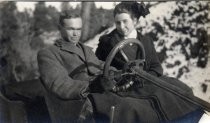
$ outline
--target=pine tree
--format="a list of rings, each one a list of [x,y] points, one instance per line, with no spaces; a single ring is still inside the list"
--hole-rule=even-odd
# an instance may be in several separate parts
[[[14,2],[4,2],[0,4],[2,5],[1,12],[1,27],[2,33],[0,38],[1,48],[1,63],[4,64],[4,69],[1,69],[1,78],[4,82],[5,83],[23,81],[23,80],[32,79],[38,77],[37,63],[36,56],[38,50],[33,50],[31,47],[31,42],[34,35],[34,33],[32,27],[33,17],[30,16],[30,12],[26,10],[23,12],[18,12],[16,7],[16,3]]]
[[[33,28],[35,32],[35,35],[39,35],[47,31],[48,32],[53,31],[51,30],[55,30],[57,29],[56,24],[55,26],[51,16],[49,14],[48,8],[46,7],[45,2],[39,2],[35,5],[34,16],[34,26]]]
[[[90,17],[91,17],[89,21],[90,22],[89,29],[89,33],[87,39],[92,38],[97,34],[103,31],[109,27],[113,25],[114,21],[113,14],[112,15],[113,11],[114,10],[106,10],[101,7],[102,8],[96,8],[96,7],[95,3],[94,3],[91,8]]]
[[[68,3],[70,2],[62,2],[61,5],[60,9],[61,7],[61,12],[72,10],[73,10],[73,7]]]
[[[21,58],[21,55],[19,51],[19,47],[17,47],[22,45],[23,44],[19,44],[20,34],[21,33],[20,31],[21,27],[18,24],[17,14],[18,14],[15,2],[4,2],[0,4],[2,4],[1,12],[1,22],[2,20],[1,26],[2,34],[0,39],[1,41],[1,59],[4,59],[6,65],[2,74],[4,74],[3,76],[4,78],[2,79],[6,82],[5,83],[13,81],[18,81],[20,80],[20,76],[17,75],[18,71],[17,69],[21,67],[19,67],[23,62]]]

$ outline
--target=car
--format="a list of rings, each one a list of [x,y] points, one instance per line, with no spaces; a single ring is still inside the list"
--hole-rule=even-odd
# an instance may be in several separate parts
[[[145,54],[143,45],[136,39],[127,39],[118,43],[112,50],[108,56],[104,66],[103,76],[107,78],[112,79],[116,84],[112,91],[115,92],[121,91],[125,91],[131,87],[139,77],[149,81],[155,85],[170,92],[177,96],[181,97],[182,99],[194,104],[202,108],[207,111],[210,111],[210,104],[192,95],[187,94],[180,88],[169,83],[164,80],[151,75],[144,71],[142,67],[145,61]],[[48,110],[47,102],[45,102],[45,92],[46,90],[40,78],[36,79],[30,80],[17,83],[5,86],[1,88],[0,99],[0,122],[4,122],[31,123],[50,123],[51,119]],[[116,74],[110,70],[110,64],[117,52],[121,52],[123,55],[123,50],[121,50],[124,46],[131,43],[137,44],[141,50],[142,56],[143,58],[131,61],[124,55],[123,56],[127,62],[124,68],[117,74]],[[27,89],[34,93],[32,93],[27,95],[23,95]],[[11,88],[20,86],[21,90],[16,90]],[[25,87],[26,83],[30,83],[30,88]],[[113,120],[111,116],[110,123]],[[110,115],[113,116],[114,111]],[[113,111],[115,109],[112,107]]]

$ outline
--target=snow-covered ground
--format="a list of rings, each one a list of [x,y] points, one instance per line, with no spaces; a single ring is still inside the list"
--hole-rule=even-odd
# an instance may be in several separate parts
[[[204,100],[208,101],[209,103],[210,101],[210,54],[209,57],[208,62],[206,68],[202,69],[203,68],[199,68],[192,64],[190,64],[188,68],[189,68],[190,72],[189,73],[185,73],[180,79],[181,80],[191,87],[192,88],[195,95],[196,96],[203,99]],[[206,89],[205,93],[203,90],[205,90]]]

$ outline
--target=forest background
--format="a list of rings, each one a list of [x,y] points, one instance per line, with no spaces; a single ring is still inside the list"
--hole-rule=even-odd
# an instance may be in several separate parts
[[[66,10],[69,10],[73,12],[80,11],[84,20],[84,26],[81,41],[92,47],[94,51],[98,43],[98,39],[100,36],[109,32],[114,28],[113,11],[114,6],[118,3],[114,2],[106,3],[112,5],[111,9],[106,9],[102,7],[96,7],[95,2],[82,2],[73,7],[67,2],[59,2],[60,6],[60,10],[53,6],[47,6],[45,2],[36,2],[33,9],[27,8],[22,11],[19,10],[17,6],[17,2],[0,2],[0,85],[4,84],[20,82],[39,78],[39,75],[36,56],[39,50],[53,44],[56,39],[60,37],[58,29],[58,21],[59,13]],[[196,96],[204,99],[210,102],[210,57],[209,53],[210,43],[210,35],[208,31],[210,28],[210,1],[171,1],[169,2],[145,2],[146,6],[150,8],[150,14],[145,18],[140,18],[140,22],[137,27],[140,33],[150,35],[153,39],[155,47],[164,69],[164,74],[173,77],[180,79],[192,88]]]

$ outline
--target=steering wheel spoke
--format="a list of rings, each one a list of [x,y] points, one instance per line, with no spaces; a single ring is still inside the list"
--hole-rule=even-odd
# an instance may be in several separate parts
[[[131,70],[132,67],[137,67],[142,70],[145,62],[145,51],[143,45],[140,41],[136,39],[130,38],[131,39],[126,39],[119,42],[111,51],[106,60],[104,67],[103,76],[113,80],[117,83],[113,89],[114,92],[122,91],[126,91],[128,89],[133,85],[135,81],[132,80],[132,77],[136,75]],[[117,52],[120,52],[126,62],[125,66],[123,70],[121,70],[121,73],[113,72],[112,74],[110,71],[110,65],[113,59]],[[134,44],[138,44],[137,45],[140,49],[141,51],[141,55],[142,57],[143,58],[131,61],[130,61],[126,55],[126,54],[123,50],[123,48],[127,45],[132,44],[130,43]],[[129,77],[130,75],[131,77]]]

